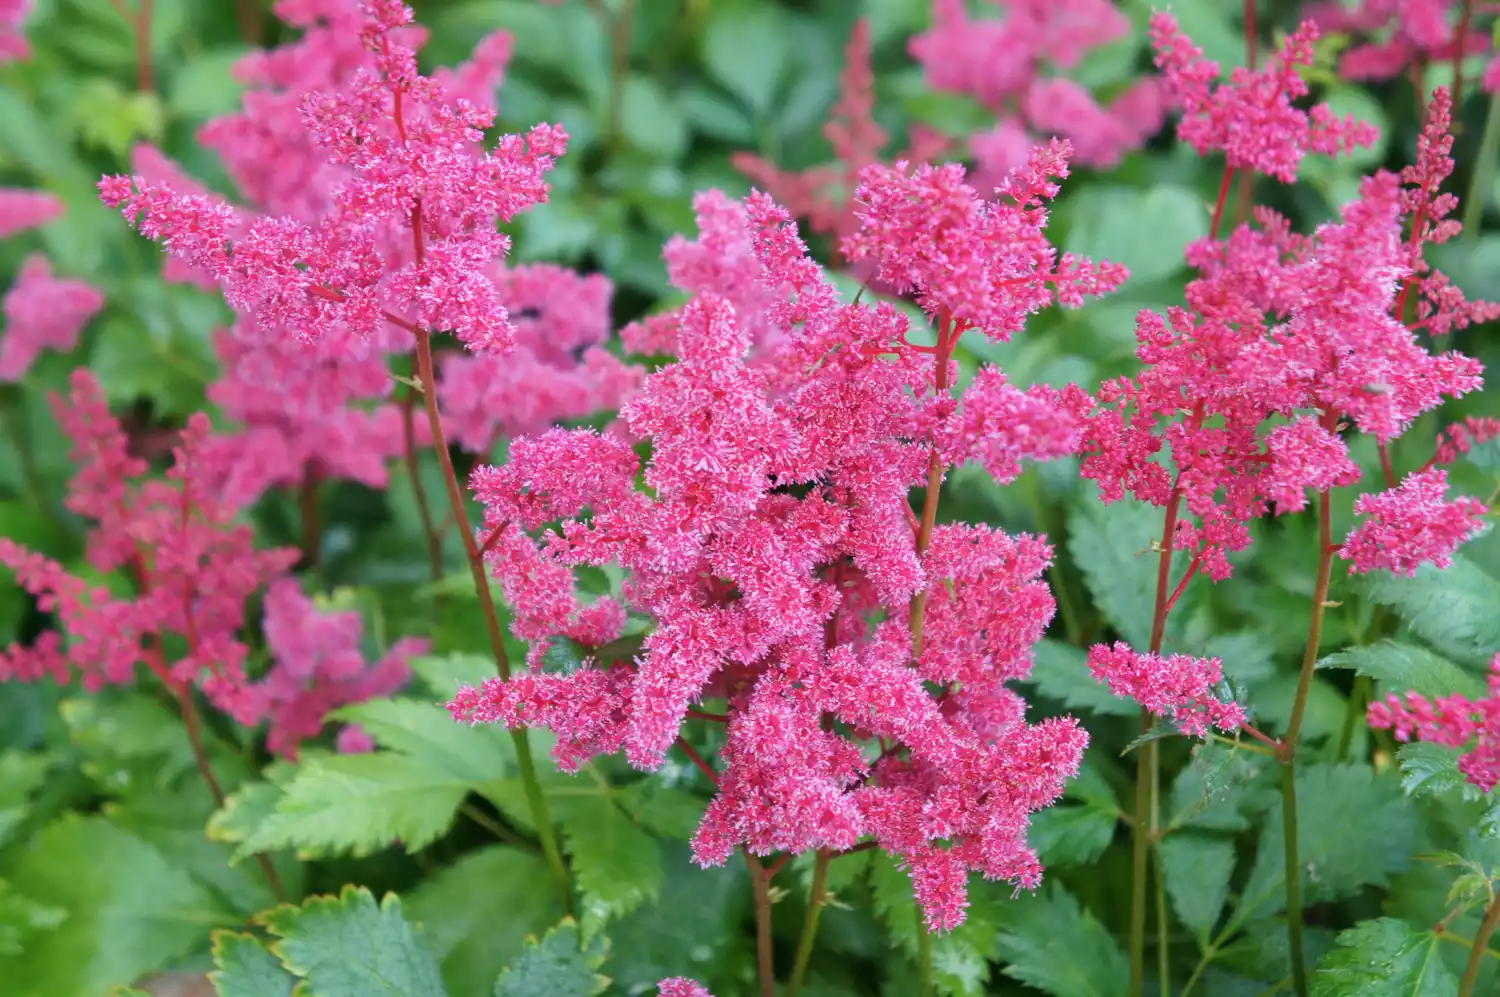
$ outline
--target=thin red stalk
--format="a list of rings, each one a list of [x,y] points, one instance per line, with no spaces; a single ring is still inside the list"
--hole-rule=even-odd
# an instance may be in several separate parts
[[[302,518],[303,539],[302,544],[302,561],[304,566],[316,569],[320,563],[322,542],[319,512],[319,492],[321,481],[321,475],[315,462],[308,467],[299,489],[299,506]]]
[[[727,723],[728,719],[727,715],[718,713],[709,712],[693,709],[689,709],[686,715],[690,718],[720,723]]]
[[[792,857],[791,853],[784,853],[779,856],[765,868],[765,874],[768,881],[774,877],[787,863]]]
[[[435,524],[425,486],[421,479],[414,424],[415,389],[408,385],[401,402],[403,426],[403,457],[425,538],[431,578],[434,583],[440,581],[443,576],[442,533]]]
[[[1483,960],[1488,951],[1489,941],[1500,921],[1500,893],[1496,893],[1493,897],[1485,912],[1482,922],[1474,939],[1469,959],[1459,989],[1459,997],[1472,997]]]
[[[1281,747],[1280,741],[1267,735],[1248,723],[1243,723],[1240,729],[1255,739],[1279,751]]]
[[[152,49],[151,29],[154,0],[138,0],[136,31],[136,42],[138,89],[145,94],[155,89]]]
[[[489,553],[499,541],[508,523],[502,522],[490,531],[480,548],[480,554],[484,555]]]
[[[761,997],[775,997],[775,987],[771,909],[768,878],[760,861],[747,849],[741,848],[749,871],[756,919],[757,965]]]
[[[1170,613],[1183,593],[1189,581],[1195,575],[1201,564],[1202,556],[1201,549],[1194,556],[1182,578],[1168,599],[1165,608],[1165,613]]]
[[[683,738],[679,736],[675,743],[714,786],[718,786],[718,775],[697,750]]]
[[[1217,239],[1219,234],[1224,215],[1224,211],[1235,173],[1233,168],[1226,166],[1222,179],[1211,221],[1210,238]]]
[[[1464,83],[1464,60],[1466,52],[1466,44],[1471,25],[1473,13],[1473,0],[1462,0],[1461,13],[1454,40],[1453,67],[1452,113],[1455,133],[1463,127],[1461,112]]]
[[[261,11],[258,5],[258,0],[235,0],[236,16],[242,41],[252,48],[261,48],[263,40]]]
[[[928,547],[935,524],[944,469],[944,462],[935,445],[930,457],[922,515],[916,541],[916,553],[919,561]],[[949,391],[949,368],[952,349],[962,330],[945,315],[939,322],[934,364],[934,388],[936,394],[941,395]],[[913,657],[920,656],[927,592],[925,588],[913,598],[910,605],[909,626],[912,636]]]

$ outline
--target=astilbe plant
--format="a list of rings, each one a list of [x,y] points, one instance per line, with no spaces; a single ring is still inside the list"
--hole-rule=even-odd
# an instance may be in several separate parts
[[[586,430],[550,432],[514,443],[507,465],[476,470],[472,484],[486,508],[488,559],[515,610],[515,635],[535,642],[531,672],[461,692],[450,706],[458,719],[552,728],[558,765],[569,771],[591,756],[622,750],[635,767],[656,769],[676,744],[718,788],[692,843],[699,864],[722,864],[739,848],[750,867],[761,925],[761,983],[770,992],[767,883],[782,859],[767,868],[761,859],[813,851],[821,867],[835,856],[875,845],[906,866],[931,931],[962,923],[968,872],[1033,888],[1043,869],[1026,840],[1028,814],[1053,802],[1077,767],[1088,736],[1071,718],[1027,724],[1024,700],[1007,685],[1030,672],[1032,649],[1055,609],[1041,576],[1052,554],[1043,538],[961,523],[935,524],[939,488],[947,468],[977,458],[1013,479],[1019,458],[1049,458],[1072,450],[1082,391],[1016,390],[991,368],[959,399],[951,392],[954,344],[967,332],[1007,341],[1035,310],[1109,291],[1124,277],[1120,268],[1058,254],[1043,235],[1055,176],[1066,176],[1066,145],[1040,146],[990,203],[964,184],[961,166],[867,167],[858,193],[862,227],[843,244],[850,260],[869,260],[883,281],[912,293],[936,326],[936,346],[911,346],[906,317],[887,304],[844,303],[806,250],[787,212],[765,195],[700,201],[700,248],[722,247],[682,284],[697,295],[671,319],[674,362],[652,374],[623,410],[626,432],[651,444],[644,469],[626,441]],[[626,572],[620,595],[581,604],[571,574],[576,566],[613,563]],[[563,676],[541,668],[547,642],[566,637],[592,650],[595,665]],[[688,721],[724,724],[728,738],[715,765],[682,736]],[[635,620],[646,627],[634,656],[609,650]],[[910,491],[926,486],[920,515],[907,503]],[[772,328],[755,350],[751,322]],[[760,314],[735,308],[754,294]]]

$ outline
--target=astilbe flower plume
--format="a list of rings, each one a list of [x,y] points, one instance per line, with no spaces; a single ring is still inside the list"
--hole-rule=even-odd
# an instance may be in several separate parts
[[[1481,30],[1472,16],[1463,17],[1463,8],[1477,6],[1458,0],[1360,0],[1356,3],[1326,2],[1309,5],[1309,15],[1325,30],[1368,37],[1340,53],[1339,72],[1346,80],[1387,80],[1428,63],[1450,61],[1460,56],[1484,53],[1490,49],[1490,32]],[[1500,53],[1491,57],[1483,74],[1483,86],[1490,93],[1500,89]]]
[[[34,0],[0,0],[0,64],[10,61],[27,59],[30,55],[30,48],[23,32],[23,26],[31,11]]]
[[[1222,700],[1216,688],[1223,681],[1222,662],[1217,658],[1199,658],[1177,654],[1165,656],[1134,651],[1128,645],[1116,642],[1113,646],[1097,645],[1090,650],[1088,665],[1096,678],[1107,683],[1114,695],[1135,700],[1154,715],[1175,721],[1184,733],[1205,737],[1211,726],[1228,731],[1238,729],[1246,720],[1245,710],[1236,703]]]
[[[46,257],[39,253],[25,259],[15,283],[5,294],[2,306],[5,325],[0,330],[0,381],[18,381],[25,375],[43,349],[67,352],[73,350],[84,325],[105,306],[103,293],[83,281],[56,278]]]
[[[1340,556],[1352,562],[1352,571],[1367,572],[1382,569],[1412,577],[1421,564],[1430,562],[1440,569],[1452,564],[1452,552],[1481,531],[1487,507],[1478,500],[1464,495],[1448,500],[1446,471],[1436,467],[1408,476],[1398,488],[1357,497],[1354,512],[1367,518],[1353,529],[1339,550]]]
[[[65,203],[54,195],[41,191],[17,188],[0,187],[0,238],[8,238],[22,231],[40,226],[61,216],[65,210]]]
[[[1371,702],[1367,716],[1371,728],[1392,730],[1397,740],[1405,742],[1417,738],[1427,742],[1466,750],[1458,761],[1458,768],[1471,783],[1488,793],[1500,782],[1500,653],[1491,659],[1487,696],[1475,700],[1459,694],[1429,698],[1410,690],[1402,696],[1391,694],[1383,701]]]
[[[245,623],[245,600],[297,560],[294,549],[256,550],[251,528],[233,523],[237,510],[202,485],[204,448],[211,428],[201,412],[189,420],[167,480],[144,478],[145,463],[129,455],[125,435],[111,415],[93,375],[78,370],[73,375],[69,400],[53,399],[58,419],[74,443],[72,455],[78,466],[66,500],[70,510],[94,523],[87,537],[88,562],[99,572],[127,571],[135,592],[122,596],[68,574],[59,564],[7,540],[0,541],[0,562],[14,570],[20,583],[59,624],[30,649],[11,648],[0,660],[0,677],[28,680],[50,677],[62,684],[76,678],[88,689],[133,682],[142,663],[180,695],[190,686],[199,685],[212,703],[249,725],[260,721],[259,701],[248,691],[244,667],[248,651],[238,635]],[[183,656],[169,663],[164,657],[168,639],[185,644]]]
[[[1104,107],[1090,90],[1066,76],[1091,51],[1129,35],[1129,17],[1109,0],[994,0],[1004,15],[999,18],[975,17],[964,0],[933,0],[933,27],[909,40],[910,53],[923,67],[927,83],[935,90],[971,96],[1000,116],[993,129],[966,138],[983,177],[997,179],[1024,163],[1036,137],[1065,139],[1071,143],[1077,164],[1108,169],[1160,129],[1167,109],[1166,96],[1157,77],[1139,78]]]
[[[1450,464],[1458,460],[1460,456],[1469,454],[1474,447],[1500,438],[1500,418],[1469,416],[1461,422],[1452,424],[1439,434],[1436,450],[1431,464],[1438,465]]]
[[[682,977],[676,977],[661,980],[658,985],[659,997],[714,997],[704,986],[694,980]]]
[[[1088,736],[1072,718],[1026,724],[1024,701],[1006,685],[1029,674],[1032,648],[1053,615],[1054,602],[1041,578],[1052,552],[1043,539],[957,523],[917,531],[907,493],[925,480],[937,446],[969,450],[996,434],[1009,457],[1056,454],[1068,433],[1038,411],[1039,443],[1030,445],[981,402],[977,430],[940,445],[936,414],[951,415],[946,354],[935,363],[907,342],[907,319],[890,304],[845,304],[807,251],[787,211],[759,192],[740,203],[707,194],[697,204],[705,228],[696,244],[677,243],[675,277],[696,294],[685,307],[633,334],[675,354],[623,408],[624,431],[652,445],[645,468],[626,439],[585,430],[557,430],[513,443],[507,465],[477,469],[471,484],[485,507],[489,562],[504,586],[516,636],[533,642],[529,672],[462,691],[449,706],[459,720],[549,727],[557,733],[556,759],[571,771],[595,755],[620,750],[639,769],[661,766],[696,702],[724,699],[727,741],[718,759],[717,792],[692,843],[698,863],[721,864],[739,847],[753,854],[848,848],[870,838],[906,866],[931,929],[945,930],[963,921],[968,872],[1034,887],[1042,870],[1025,837],[1030,813],[1053,802],[1078,766]],[[1118,269],[1056,255],[1041,232],[1065,149],[1044,147],[993,203],[963,185],[961,169],[865,170],[859,198],[862,226],[849,248],[920,298],[954,340],[970,324],[999,339],[1018,332],[1027,314],[1057,299],[1071,304],[1118,281]],[[610,563],[625,571],[621,590],[588,603],[575,590],[574,567]],[[546,670],[545,647],[565,636],[594,654],[592,665],[563,674]],[[911,606],[920,592],[927,604],[921,649],[914,647]],[[620,640],[633,620],[648,624],[642,638]],[[752,308],[748,328],[736,304]]]

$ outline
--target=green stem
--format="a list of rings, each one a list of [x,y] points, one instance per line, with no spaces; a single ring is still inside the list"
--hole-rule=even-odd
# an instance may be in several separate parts
[[[1318,498],[1319,558],[1309,632],[1290,721],[1282,741],[1281,758],[1283,765],[1282,785],[1285,859],[1285,881],[1289,944],[1294,993],[1300,997],[1308,997],[1308,985],[1302,941],[1302,900],[1295,785],[1295,764],[1299,738],[1322,634],[1334,552],[1331,524],[1331,492],[1323,491]]]
[[[500,678],[509,680],[511,672],[507,653],[484,563],[468,519],[463,493],[458,481],[444,435],[437,401],[430,333],[418,327],[415,331],[418,373],[434,446],[441,467],[452,515],[457,524],[484,619],[486,632]],[[561,891],[565,911],[571,914],[573,903],[568,873],[559,849],[547,802],[538,777],[525,728],[510,731],[523,788],[546,860]]]
[[[1471,952],[1459,990],[1459,997],[1472,997],[1481,966],[1487,952],[1490,939],[1500,921],[1500,893],[1496,893],[1492,898],[1473,942]]]
[[[918,921],[917,930],[918,960],[920,987],[919,991],[920,997],[934,997],[935,985],[931,936],[925,924],[921,923],[923,914],[919,911],[917,915]]]
[[[1145,940],[1147,905],[1147,882],[1151,830],[1149,826],[1151,773],[1151,753],[1147,750],[1155,746],[1155,742],[1148,742],[1137,755],[1135,819],[1132,824],[1133,846],[1130,936],[1130,992],[1133,997],[1141,997],[1144,988]],[[1151,729],[1153,720],[1149,712],[1142,710],[1141,719],[1142,734]]]
[[[1500,91],[1491,96],[1484,129],[1467,193],[1463,201],[1462,238],[1466,243],[1476,241],[1479,235],[1485,205],[1495,174],[1497,155],[1500,151]]]
[[[1351,749],[1354,732],[1368,705],[1371,695],[1372,681],[1368,676],[1360,675],[1355,678],[1350,694],[1343,726],[1340,735],[1336,755],[1336,761],[1342,763],[1348,760]]]
[[[1152,751],[1150,789],[1150,837],[1155,863],[1155,875],[1154,879],[1158,944],[1157,948],[1159,981],[1162,997],[1171,997],[1169,918],[1165,886],[1165,878],[1159,846],[1161,838],[1160,819],[1160,741],[1152,741],[1146,746]]]
[[[822,909],[827,902],[826,885],[831,857],[830,851],[826,848],[817,850],[811,887],[809,891],[808,905],[796,952],[793,971],[784,997],[796,997],[804,981],[810,962]]]

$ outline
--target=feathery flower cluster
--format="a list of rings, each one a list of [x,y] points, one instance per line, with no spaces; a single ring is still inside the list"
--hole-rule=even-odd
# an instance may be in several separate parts
[[[1395,489],[1359,496],[1355,502],[1355,512],[1368,518],[1353,529],[1339,550],[1340,556],[1352,562],[1352,571],[1367,572],[1382,569],[1411,577],[1421,564],[1429,562],[1442,569],[1450,566],[1452,552],[1481,531],[1487,506],[1468,495],[1447,500],[1447,474],[1442,468],[1436,467],[1410,475]]]
[[[1116,642],[1113,646],[1097,645],[1090,650],[1088,664],[1096,679],[1109,685],[1111,692],[1120,697],[1134,699],[1156,716],[1175,721],[1185,734],[1207,736],[1210,725],[1226,731],[1238,729],[1247,720],[1243,708],[1235,702],[1220,700],[1215,688],[1223,682],[1222,663],[1218,658],[1206,659],[1177,654],[1166,656],[1136,652],[1123,643]]]
[[[1371,702],[1367,716],[1371,728],[1392,730],[1397,740],[1405,742],[1416,736],[1427,742],[1469,750],[1458,760],[1458,767],[1470,782],[1487,793],[1500,783],[1500,652],[1491,659],[1487,696],[1474,701],[1459,694],[1431,698],[1409,690],[1401,697],[1392,694],[1384,701]]]
[[[258,711],[270,721],[267,745],[269,751],[294,760],[301,742],[320,734],[328,714],[338,707],[396,693],[410,678],[409,660],[428,651],[428,641],[420,638],[400,638],[377,662],[367,663],[360,648],[363,624],[357,611],[320,612],[291,577],[282,577],[272,582],[266,596],[263,629],[274,663],[262,679],[249,686],[249,694],[260,701]],[[369,738],[355,725],[340,730],[338,741],[341,750],[368,750]]]
[[[84,325],[105,306],[103,293],[83,281],[56,278],[45,256],[37,252],[26,259],[14,284],[3,298],[4,325],[0,337],[0,381],[19,381],[31,367],[43,348],[67,353],[73,349]]]
[[[1487,52],[1490,48],[1490,32],[1478,29],[1477,21],[1463,17],[1461,9],[1469,6],[1458,0],[1361,0],[1355,3],[1333,1],[1310,5],[1309,15],[1328,31],[1377,37],[1350,47],[1341,54],[1339,72],[1347,80],[1383,80],[1397,77],[1408,68]],[[1500,53],[1495,53],[1483,73],[1483,88],[1491,93],[1500,90]],[[1460,38],[1465,23],[1471,29]]]
[[[674,278],[696,294],[684,308],[636,334],[674,351],[678,360],[652,374],[622,412],[629,433],[652,443],[641,490],[639,459],[625,440],[580,429],[515,441],[507,465],[476,470],[472,483],[495,537],[488,557],[515,611],[514,633],[535,642],[528,673],[461,692],[449,707],[460,720],[550,727],[557,735],[556,759],[565,769],[618,749],[640,769],[660,766],[696,702],[723,699],[728,738],[719,760],[717,791],[693,842],[697,862],[720,864],[739,846],[754,854],[849,848],[869,837],[906,865],[931,929],[945,930],[963,921],[968,871],[1033,887],[1042,870],[1025,837],[1030,813],[1053,802],[1078,766],[1088,736],[1071,718],[1026,724],[1024,701],[1006,685],[1030,672],[1032,650],[1055,610],[1042,576],[1052,552],[1042,539],[958,523],[917,529],[907,494],[950,454],[1052,455],[1067,448],[1068,431],[1041,410],[1045,395],[1022,395],[1035,440],[1004,422],[1005,383],[992,371],[963,432],[938,424],[955,410],[947,391],[950,361],[906,345],[907,319],[891,305],[844,304],[803,243],[788,213],[761,193],[740,204],[712,194],[699,198],[700,240],[676,245]],[[1018,332],[1028,313],[1056,300],[1070,305],[1119,281],[1119,268],[1058,256],[1041,233],[1066,148],[1041,148],[991,203],[963,184],[961,168],[866,169],[859,192],[862,228],[845,245],[938,317],[948,348],[970,325],[999,340]],[[583,604],[574,589],[574,566],[620,564],[627,578],[618,595]],[[594,650],[597,665],[558,675],[543,670],[546,643],[562,635]],[[610,649],[632,617],[648,624],[633,661]],[[911,611],[920,592],[926,613]]]
[[[143,663],[177,692],[199,684],[211,702],[248,725],[259,721],[258,701],[248,693],[244,666],[248,650],[239,638],[247,597],[297,560],[294,549],[256,550],[250,528],[232,523],[237,510],[201,484],[209,423],[201,413],[189,420],[167,480],[140,480],[147,467],[128,454],[126,437],[108,410],[97,382],[84,370],[73,373],[69,400],[53,399],[58,418],[74,443],[73,458],[79,466],[66,498],[69,509],[95,523],[87,538],[88,562],[102,574],[127,568],[137,592],[119,597],[68,574],[59,564],[8,541],[0,542],[0,562],[14,570],[22,587],[38,597],[40,608],[58,617],[58,629],[47,632],[33,649],[10,649],[0,660],[0,678],[70,680],[75,673],[87,689],[131,682]],[[186,652],[175,662],[164,661],[168,637],[185,642]]]
[[[34,0],[0,0],[0,64],[11,61],[28,59],[30,55],[30,48],[23,32],[23,25],[30,13]]]
[[[1008,0],[995,3],[1005,11],[1002,19],[971,16],[966,0],[933,0],[933,27],[909,41],[910,54],[923,66],[928,84],[935,90],[970,95],[1002,117],[991,131],[968,137],[982,175],[998,179],[1024,162],[1036,136],[1063,138],[1071,143],[1077,164],[1108,169],[1161,128],[1168,102],[1158,79],[1149,77],[1136,81],[1105,108],[1087,88],[1064,76],[1047,73],[1048,66],[1064,72],[1077,66],[1088,52],[1127,36],[1130,30],[1129,18],[1110,0]]]
[[[0,238],[8,238],[20,232],[40,226],[61,216],[65,210],[65,203],[54,195],[40,191],[6,187],[0,189]]]
[[[1151,36],[1156,49],[1156,63],[1163,72],[1167,88],[1184,110],[1177,135],[1203,155],[1222,150],[1231,170],[1253,170],[1292,184],[1301,161],[1309,151],[1332,155],[1374,143],[1376,129],[1349,116],[1340,119],[1323,103],[1304,112],[1292,103],[1310,92],[1297,67],[1312,66],[1318,26],[1309,20],[1285,40],[1282,51],[1259,70],[1237,67],[1227,83],[1219,83],[1220,68],[1183,34],[1174,15],[1160,11],[1151,17]]]
[[[661,980],[659,984],[659,997],[714,997],[709,991],[695,980],[682,977],[675,977]]]
[[[1452,464],[1462,456],[1470,453],[1473,447],[1500,438],[1500,418],[1468,416],[1460,423],[1452,424],[1438,434],[1437,447],[1431,464],[1436,465]]]

